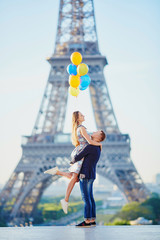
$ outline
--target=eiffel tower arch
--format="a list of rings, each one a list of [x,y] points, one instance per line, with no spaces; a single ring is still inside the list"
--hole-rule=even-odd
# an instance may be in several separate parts
[[[97,167],[97,172],[111,181],[118,186],[128,202],[135,201],[142,201],[146,199],[149,193],[135,167],[130,156],[130,138],[128,134],[121,134],[111,101],[103,71],[104,67],[108,64],[105,56],[102,56],[99,50],[95,19],[93,0],[60,0],[58,22],[54,53],[51,57],[47,59],[51,67],[50,72],[36,121],[31,135],[22,137],[22,156],[20,160],[5,186],[0,194],[0,204],[1,208],[8,218],[13,219],[34,216],[37,205],[44,191],[52,182],[57,180],[59,176],[52,176],[42,173],[47,169],[57,166],[63,171],[67,171],[69,164],[70,154],[74,147],[71,143],[70,134],[63,133],[68,95],[68,75],[66,71],[66,67],[70,62],[70,56],[72,52],[77,51],[82,53],[83,59],[89,66],[89,74],[92,80],[89,89],[96,125],[97,129],[102,129],[106,132],[107,137],[103,144],[103,149],[99,163]]]

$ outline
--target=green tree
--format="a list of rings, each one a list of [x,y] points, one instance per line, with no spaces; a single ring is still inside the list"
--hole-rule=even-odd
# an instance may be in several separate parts
[[[160,198],[158,197],[154,198],[150,198],[145,201],[142,203],[141,202],[141,206],[147,207],[145,206],[151,206],[152,208],[153,213],[155,217],[154,220],[155,224],[156,223],[160,222]]]
[[[114,215],[113,220],[118,217],[122,219],[123,220],[128,220],[126,221],[137,219],[139,217],[144,217],[148,219],[152,219],[152,221],[155,217],[155,214],[154,214],[152,206],[145,204],[147,205],[143,206],[140,203],[136,202],[131,202],[133,203],[129,203],[122,207],[121,211],[118,213]]]
[[[129,221],[120,219],[118,219],[120,218],[116,219],[112,222],[104,223],[104,225],[130,225]]]
[[[0,227],[7,227],[7,223],[5,219],[2,214],[1,209],[0,212]]]
[[[151,195],[150,199],[151,198],[160,198],[160,195],[158,193],[154,192],[152,192]]]

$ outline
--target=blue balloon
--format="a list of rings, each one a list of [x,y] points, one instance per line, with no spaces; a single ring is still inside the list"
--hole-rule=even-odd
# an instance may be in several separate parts
[[[69,64],[67,67],[67,72],[71,75],[77,75],[77,69],[76,65],[73,64]]]
[[[89,86],[83,87],[80,85],[79,84],[79,89],[82,91],[87,89],[88,87]]]
[[[91,81],[90,77],[87,75],[83,75],[85,76],[81,76],[80,79],[81,80],[80,84],[81,88],[83,88],[88,87]]]

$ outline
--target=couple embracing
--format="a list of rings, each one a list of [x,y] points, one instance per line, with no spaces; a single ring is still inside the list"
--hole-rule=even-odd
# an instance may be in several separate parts
[[[62,210],[67,214],[68,205],[69,197],[74,186],[76,182],[79,182],[82,198],[84,202],[84,221],[76,226],[79,227],[87,227],[96,226],[96,206],[93,195],[93,183],[96,177],[96,165],[100,157],[102,146],[101,142],[105,139],[105,133],[101,130],[95,132],[90,136],[87,132],[86,128],[82,124],[85,120],[84,116],[81,112],[77,111],[73,112],[72,119],[72,142],[75,148],[71,154],[71,167],[69,168],[69,172],[63,172],[59,171],[58,167],[53,168],[48,170],[44,172],[52,175],[57,175],[66,177],[70,179],[66,192],[65,199],[61,199]]]

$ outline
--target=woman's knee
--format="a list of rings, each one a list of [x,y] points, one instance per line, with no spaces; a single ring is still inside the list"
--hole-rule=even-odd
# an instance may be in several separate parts
[[[72,179],[76,181],[78,180],[78,174],[73,173],[72,175]]]
[[[72,177],[71,180],[73,184],[73,182],[76,183],[77,182],[77,178]]]

